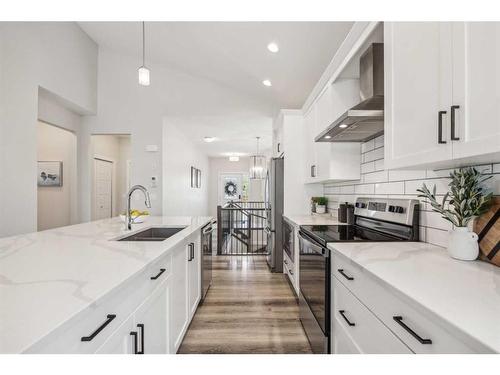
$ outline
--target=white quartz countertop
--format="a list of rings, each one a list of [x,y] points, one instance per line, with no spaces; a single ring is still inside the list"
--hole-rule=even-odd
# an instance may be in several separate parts
[[[284,215],[284,217],[296,225],[300,226],[303,225],[344,225],[347,223],[340,223],[337,219],[330,216],[324,215]]]
[[[500,326],[498,322],[500,315],[500,268],[481,261],[460,261],[450,258],[445,249],[421,242],[389,243],[331,243],[328,247],[353,261],[383,282],[422,306],[443,321],[496,352],[500,352]]]
[[[134,224],[131,232],[124,230],[124,224],[117,218],[97,221],[50,230],[0,239],[0,353],[14,353],[23,351],[56,328],[76,315],[132,277],[142,271],[146,266],[166,253],[187,237],[211,221],[212,217],[149,217],[145,223]],[[120,242],[111,240],[148,228],[159,226],[173,227],[186,226],[183,230],[162,242]]]

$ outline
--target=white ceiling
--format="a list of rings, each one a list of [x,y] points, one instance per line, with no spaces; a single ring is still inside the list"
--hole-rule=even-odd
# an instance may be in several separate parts
[[[306,99],[352,26],[352,22],[146,22],[146,63],[162,64],[195,76],[206,78],[249,97],[248,107],[255,107],[255,101],[263,103],[275,113],[281,108],[301,108]],[[198,141],[205,135],[218,137],[218,141],[208,144],[203,142],[199,145],[211,156],[217,156],[229,152],[247,153],[255,148],[254,135],[263,135],[263,148],[269,148],[271,144],[271,114],[268,112],[253,118],[246,118],[243,112],[240,117],[232,108],[227,108],[228,116],[198,118],[196,122],[186,120],[183,129],[189,136]],[[82,29],[100,46],[128,56],[137,57],[139,67],[141,60],[142,27],[140,22],[79,22]],[[269,52],[266,45],[270,42],[276,42],[281,50],[275,54]],[[271,80],[273,87],[266,87],[261,83],[265,79]]]

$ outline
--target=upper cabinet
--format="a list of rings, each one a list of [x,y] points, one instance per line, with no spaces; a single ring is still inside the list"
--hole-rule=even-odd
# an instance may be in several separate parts
[[[385,23],[385,162],[386,168],[437,167],[452,166],[470,161],[472,157],[492,158],[500,153],[500,110],[498,106],[499,98],[500,68],[498,55],[500,51],[500,23],[447,23],[437,22],[413,23]]]

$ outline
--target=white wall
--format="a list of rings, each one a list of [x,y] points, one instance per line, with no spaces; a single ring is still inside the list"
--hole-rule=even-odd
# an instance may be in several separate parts
[[[6,220],[5,215],[0,215],[0,236],[35,231],[37,227],[37,201],[36,168],[37,153],[36,134],[38,115],[38,94],[40,86],[64,99],[67,104],[80,114],[94,112],[96,108],[97,62],[97,46],[76,24],[63,22],[53,23],[0,23],[1,87],[2,110],[0,122],[2,129],[2,136],[0,140],[0,149],[3,154],[1,168],[2,177],[8,176],[13,183],[0,182],[3,198],[1,212],[17,212]]]
[[[165,180],[163,186],[163,215],[174,216],[208,215],[208,207],[209,177],[211,173],[209,163],[208,157],[197,148],[195,144],[182,133],[175,125],[175,119],[166,118],[164,122],[163,141],[163,175]],[[191,166],[201,170],[201,188],[191,188]]]
[[[42,161],[61,161],[63,168],[62,179],[63,177],[63,183],[61,187],[52,187],[42,186],[37,188],[37,230],[43,230],[65,226],[72,224],[73,212],[77,206],[77,163],[76,136],[71,132],[39,121],[37,128],[37,160]]]
[[[112,185],[112,216],[116,216],[126,211],[126,195],[128,188],[126,178],[127,169],[126,171],[127,160],[130,160],[130,137],[123,135],[91,135],[91,158],[100,158],[113,162]],[[94,169],[92,171],[91,202],[91,219],[95,220],[95,176]],[[94,168],[94,163],[92,162],[92,170]]]

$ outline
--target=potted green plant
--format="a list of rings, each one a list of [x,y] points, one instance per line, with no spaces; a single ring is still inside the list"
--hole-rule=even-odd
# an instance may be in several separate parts
[[[322,214],[326,213],[326,208],[328,201],[326,197],[318,197],[316,201],[316,213],[321,214]]]
[[[316,213],[316,208],[317,200],[320,198],[318,197],[311,197],[311,211],[312,213]]]
[[[448,243],[448,251],[451,257],[462,260],[474,260],[478,257],[479,251],[476,234],[469,230],[468,225],[473,218],[480,215],[486,211],[490,205],[493,194],[484,192],[483,183],[492,176],[485,176],[475,168],[469,167],[467,168],[461,168],[450,173],[451,180],[449,184],[449,192],[446,193],[439,203],[436,197],[436,186],[430,191],[424,183],[421,189],[417,189],[419,196],[427,199],[431,206],[433,211],[440,213],[443,219],[447,220],[453,224],[453,229],[450,231]]]

